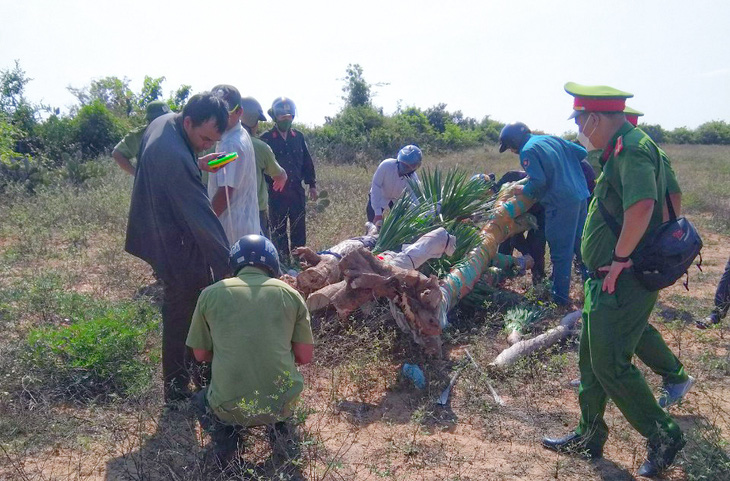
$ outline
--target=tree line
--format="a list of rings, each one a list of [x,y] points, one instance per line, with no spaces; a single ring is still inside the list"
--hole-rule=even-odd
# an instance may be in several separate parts
[[[129,79],[111,76],[91,81],[88,86],[67,88],[79,102],[63,115],[55,108],[30,102],[25,95],[25,88],[31,80],[16,60],[15,66],[0,71],[0,189],[9,183],[24,183],[31,190],[37,185],[55,182],[60,178],[76,183],[82,183],[99,171],[98,158],[107,155],[128,130],[144,126],[144,109],[150,101],[165,100],[173,111],[180,111],[191,94],[191,85],[182,85],[165,96],[162,85],[166,77],[146,77],[139,92],[131,91]],[[394,155],[404,144],[416,144],[426,151],[451,151],[495,143],[503,124],[486,116],[479,120],[466,116],[460,111],[449,111],[443,103],[424,109],[413,106],[399,107],[393,114],[387,115],[373,101],[374,89],[383,84],[372,85],[364,79],[362,66],[350,63],[343,79],[343,106],[335,116],[326,118],[323,125],[314,127],[298,126],[307,136],[312,151],[321,159],[333,162],[374,164],[386,157]],[[657,125],[640,124],[642,128],[658,143],[730,144],[730,125],[722,121],[711,121],[693,130],[683,127],[668,131]]]

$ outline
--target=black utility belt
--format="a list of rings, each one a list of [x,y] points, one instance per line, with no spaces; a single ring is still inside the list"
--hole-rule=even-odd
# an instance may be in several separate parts
[[[598,280],[602,279],[606,277],[608,273],[608,271],[602,271],[597,270],[593,271],[589,271],[587,276],[591,279]],[[629,267],[627,267],[621,270],[621,274],[623,274],[629,272],[633,273],[633,266]]]
[[[587,273],[588,278],[596,280],[601,279],[602,279],[606,276],[608,272],[606,271],[601,271],[595,270],[597,271],[591,271]]]

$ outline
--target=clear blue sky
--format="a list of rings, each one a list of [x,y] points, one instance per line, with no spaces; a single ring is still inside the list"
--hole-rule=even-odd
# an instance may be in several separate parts
[[[0,69],[12,68],[15,58],[33,81],[26,87],[29,100],[64,108],[76,102],[66,86],[81,87],[98,78],[113,76],[130,78],[132,90],[138,91],[145,75],[166,77],[166,94],[185,82],[199,92],[219,83],[232,83],[245,95],[257,97],[266,110],[275,96],[287,95],[298,104],[298,121],[318,125],[341,108],[342,82],[348,63],[360,63],[369,83],[389,83],[377,89],[374,103],[390,114],[400,105],[425,108],[442,102],[480,120],[485,114],[503,122],[522,120],[531,127],[558,134],[575,128],[568,118],[572,99],[562,90],[565,81],[611,85],[636,94],[629,104],[646,113],[644,121],[670,128],[681,126],[695,127],[708,120],[730,120],[730,1],[668,0],[562,1],[529,0],[409,1],[283,1],[212,0],[206,1],[10,0],[0,3]]]

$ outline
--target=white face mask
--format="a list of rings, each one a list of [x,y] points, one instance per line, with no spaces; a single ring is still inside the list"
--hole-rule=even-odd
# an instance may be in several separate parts
[[[578,142],[582,145],[583,145],[586,150],[590,152],[591,151],[596,150],[596,147],[592,144],[590,140],[583,132],[579,132],[577,138]]]
[[[579,143],[585,147],[587,151],[597,150],[590,140],[588,135],[586,135],[579,127],[579,131],[577,139]],[[592,136],[597,128],[597,124],[591,133]],[[587,119],[586,123],[589,121]],[[590,114],[589,117],[590,120]]]

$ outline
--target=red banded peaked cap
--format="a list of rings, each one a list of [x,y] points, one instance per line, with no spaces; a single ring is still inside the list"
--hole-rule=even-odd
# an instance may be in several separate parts
[[[574,97],[573,114],[568,118],[572,118],[583,112],[623,112],[626,106],[626,99],[633,97],[633,94],[607,86],[589,86],[577,84],[573,82],[567,82],[564,87],[566,92]]]
[[[631,107],[627,105],[624,110],[624,113],[628,122],[637,127],[639,117],[644,115],[644,113]]]

